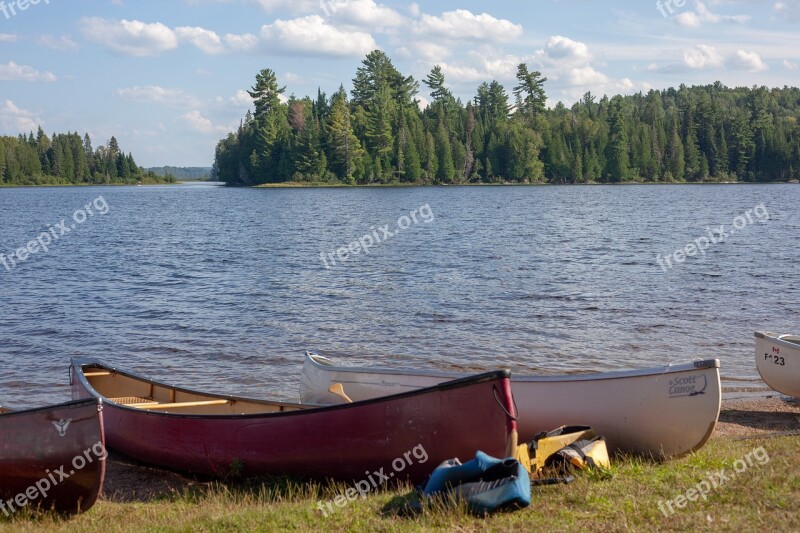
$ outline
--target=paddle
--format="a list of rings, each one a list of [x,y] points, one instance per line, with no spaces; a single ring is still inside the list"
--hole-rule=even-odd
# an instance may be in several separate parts
[[[506,457],[515,457],[517,452],[518,444],[518,432],[515,427],[511,432],[507,441]]]
[[[353,403],[353,401],[347,396],[341,383],[334,383],[329,387],[328,391],[334,394],[342,399],[347,403]]]

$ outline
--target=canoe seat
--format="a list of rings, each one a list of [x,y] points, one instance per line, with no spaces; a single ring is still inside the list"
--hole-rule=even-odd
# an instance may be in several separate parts
[[[155,404],[159,403],[152,399],[143,397],[130,396],[126,397],[108,398],[112,402],[124,405],[138,405]]]
[[[219,405],[224,405],[231,403],[229,400],[219,399],[217,400],[198,401],[188,402],[173,402],[159,403],[155,402],[134,404],[129,404],[134,407],[149,410],[170,409],[190,407],[195,407]]]
[[[106,371],[96,371],[94,372],[85,372],[84,375],[86,377],[95,377],[108,376],[112,375],[112,372]]]

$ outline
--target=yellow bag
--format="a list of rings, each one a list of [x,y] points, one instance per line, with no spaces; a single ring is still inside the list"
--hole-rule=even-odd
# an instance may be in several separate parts
[[[549,432],[543,432],[535,436],[530,443],[518,446],[515,458],[535,477],[540,475],[545,466],[561,466],[572,465],[581,469],[598,466],[609,467],[610,463],[604,438],[596,435],[593,429],[587,426],[563,426]]]
[[[571,465],[581,470],[589,468],[601,467],[606,468],[610,467],[610,462],[604,437],[600,436],[596,436],[590,439],[586,439],[577,441],[564,447],[549,458],[546,462],[547,466],[562,466]]]

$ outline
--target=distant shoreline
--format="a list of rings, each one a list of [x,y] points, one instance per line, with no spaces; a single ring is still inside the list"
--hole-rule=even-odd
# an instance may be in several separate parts
[[[447,188],[462,187],[551,187],[574,186],[652,186],[657,185],[680,186],[684,185],[697,186],[724,185],[770,185],[799,184],[795,181],[781,182],[645,182],[638,181],[607,183],[594,182],[586,183],[473,183],[451,184],[412,184],[408,183],[380,184],[360,184],[356,185],[333,183],[325,183],[289,182],[265,184],[250,186],[228,185],[219,182],[209,181],[180,181],[178,182],[148,183],[137,184],[117,183],[46,184],[29,185],[0,183],[0,189],[35,188],[101,187],[111,186],[116,187],[147,187],[168,185],[172,186],[190,183],[195,184],[214,184],[222,187],[227,186],[234,188],[272,189],[333,188],[414,188],[437,187]]]
[[[641,186],[664,185],[674,186],[689,185],[769,185],[798,184],[792,181],[784,182],[670,182],[651,182],[632,181],[628,182],[608,183],[595,182],[585,183],[473,183],[451,184],[408,184],[404,183],[384,184],[360,184],[356,185],[332,183],[324,183],[288,182],[264,184],[252,186],[241,186],[231,185],[231,187],[242,188],[269,189],[294,188],[408,188],[441,187],[447,188],[456,187],[543,187],[566,186]]]
[[[165,182],[161,183],[144,183],[140,184],[120,183],[91,183],[69,184],[38,184],[34,185],[28,184],[10,184],[0,183],[0,189],[7,188],[7,189],[28,188],[58,188],[81,187],[104,187],[109,186],[120,187],[144,187],[170,185],[178,185],[182,182]]]

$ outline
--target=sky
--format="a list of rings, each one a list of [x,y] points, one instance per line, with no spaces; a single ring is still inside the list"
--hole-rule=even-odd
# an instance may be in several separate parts
[[[798,86],[800,73],[800,0],[713,0],[591,1],[587,0],[487,1],[261,0],[0,0],[0,135],[15,135],[42,127],[47,132],[88,131],[96,147],[116,135],[123,150],[132,152],[139,166],[211,166],[217,141],[236,128],[252,102],[246,92],[260,69],[272,68],[289,96],[316,95],[318,87],[329,95],[342,84],[347,88],[365,55],[376,48],[386,52],[400,71],[421,80],[437,63],[443,69],[448,87],[465,102],[473,97],[480,82],[497,79],[511,92],[518,63],[524,62],[547,77],[548,106],[561,101],[569,106],[586,93],[614,95],[719,81],[728,86]],[[431,96],[423,84],[418,98],[423,106]]]

